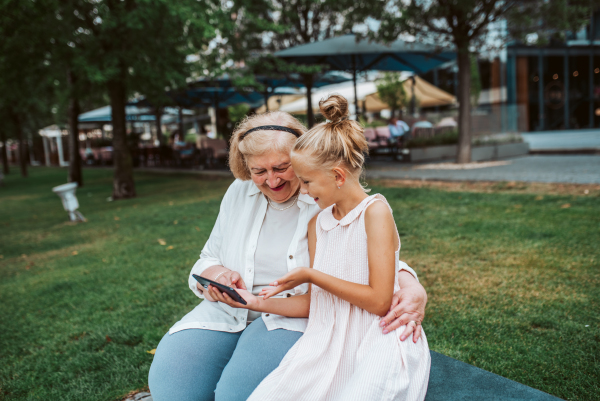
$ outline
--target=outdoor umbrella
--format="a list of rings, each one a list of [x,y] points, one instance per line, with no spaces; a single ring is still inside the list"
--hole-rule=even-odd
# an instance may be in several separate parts
[[[416,81],[415,90],[415,97],[421,107],[429,107],[449,105],[455,104],[456,100],[454,96],[418,77],[414,77]],[[359,82],[356,86],[356,93],[359,101],[365,102],[363,108],[372,112],[378,112],[384,109],[390,109],[390,106],[382,101],[377,94],[377,82]],[[350,83],[342,83],[342,84],[327,86],[314,91],[312,97],[313,110],[318,109],[317,105],[320,99],[324,98],[330,93],[340,94],[350,102],[354,101],[353,85]],[[296,98],[291,101],[281,105],[279,110],[295,114],[304,114],[308,111],[306,102],[298,98]],[[410,93],[412,88],[413,80],[408,77],[402,81],[406,93]]]
[[[286,93],[276,92],[276,88],[300,88],[305,87],[304,78],[300,75],[302,74],[293,73],[277,78],[278,77],[257,76],[256,78],[266,89],[264,93],[266,111],[269,111],[268,99],[274,95],[284,95]],[[345,74],[341,74],[336,72],[329,72],[321,75],[312,82],[312,87],[316,88],[348,81],[352,78]],[[309,91],[307,89],[307,96]]]
[[[262,94],[255,92],[238,91],[235,87],[197,87],[195,88],[189,88],[184,90],[172,91],[165,93],[173,102],[179,106],[180,110],[183,108],[204,107],[224,108],[241,103],[249,103],[255,107],[262,102]],[[147,99],[143,98],[129,103],[141,107],[149,107],[154,106]],[[218,127],[218,113],[215,113],[216,121]],[[180,116],[180,125],[182,121],[182,116]]]
[[[296,96],[302,93],[292,89],[299,89],[305,87],[304,77],[300,74],[296,73],[289,73],[285,74],[281,73],[270,76],[264,75],[257,75],[254,77],[265,89],[261,92],[264,98],[264,103],[267,113],[269,110],[269,98],[276,95],[287,95]],[[314,88],[345,82],[353,79],[348,74],[334,71],[332,71],[322,74],[320,74],[318,78],[312,81],[311,87]],[[211,80],[203,80],[197,81],[197,84],[204,86],[217,86],[223,88],[234,88],[234,80],[228,77]],[[254,88],[244,88],[244,92],[259,92]]]
[[[332,70],[351,70],[356,87],[356,71],[378,70],[385,71],[412,71],[418,74],[422,74],[456,58],[456,52],[445,49],[441,50],[435,46],[398,40],[389,44],[383,44],[369,41],[365,39],[357,41],[354,33],[329,39],[322,41],[293,47],[275,53],[276,56],[289,62],[300,64],[328,65]],[[355,94],[355,112],[358,111],[357,97]]]

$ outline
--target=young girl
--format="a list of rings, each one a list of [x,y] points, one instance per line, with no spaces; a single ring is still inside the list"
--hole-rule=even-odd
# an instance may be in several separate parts
[[[359,180],[368,146],[361,127],[357,122],[347,120],[348,104],[345,98],[335,94],[320,102],[321,113],[330,121],[315,127],[298,139],[292,151],[292,165],[301,182],[301,193],[311,195],[323,211],[309,222],[308,235],[311,267],[300,267],[282,277],[261,292],[262,298],[243,292],[248,304],[238,306],[290,316],[306,316],[308,310],[308,325],[304,334],[285,356],[278,368],[263,380],[250,397],[249,401],[285,400],[424,400],[427,388],[430,365],[430,356],[424,332],[417,342],[399,340],[398,336],[383,334],[379,321],[389,310],[394,292],[399,289],[396,278],[398,268],[400,241],[389,204],[382,195],[367,195]],[[270,297],[304,283],[311,283],[309,295],[280,299]]]

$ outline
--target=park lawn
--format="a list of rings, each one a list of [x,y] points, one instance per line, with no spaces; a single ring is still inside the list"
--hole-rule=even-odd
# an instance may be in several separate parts
[[[137,199],[107,202],[112,186],[112,170],[84,169],[85,186],[77,191],[81,211],[90,221],[72,226],[51,187],[66,182],[66,170],[33,167],[27,180],[12,172],[0,194],[0,400],[117,400],[130,391],[145,387],[152,356],[148,351],[154,349],[168,328],[199,302],[187,287],[187,276],[215,222],[221,199],[232,178],[208,179],[193,175],[136,174]],[[424,327],[431,349],[568,400],[600,400],[600,199],[597,193],[584,196],[523,193],[500,186],[498,192],[453,192],[429,188],[385,187],[373,187],[390,201],[402,240],[401,258],[415,268],[430,297]]]

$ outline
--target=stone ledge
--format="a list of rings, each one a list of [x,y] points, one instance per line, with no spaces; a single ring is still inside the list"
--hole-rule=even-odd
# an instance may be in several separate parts
[[[428,389],[425,401],[548,401],[559,401],[560,399],[551,395],[476,367],[441,354],[431,351],[431,369]]]

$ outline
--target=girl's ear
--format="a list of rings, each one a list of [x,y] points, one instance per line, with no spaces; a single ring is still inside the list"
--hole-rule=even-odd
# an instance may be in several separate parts
[[[333,170],[335,177],[336,186],[339,188],[345,183],[346,179],[347,172],[342,168],[338,166],[333,169]]]

